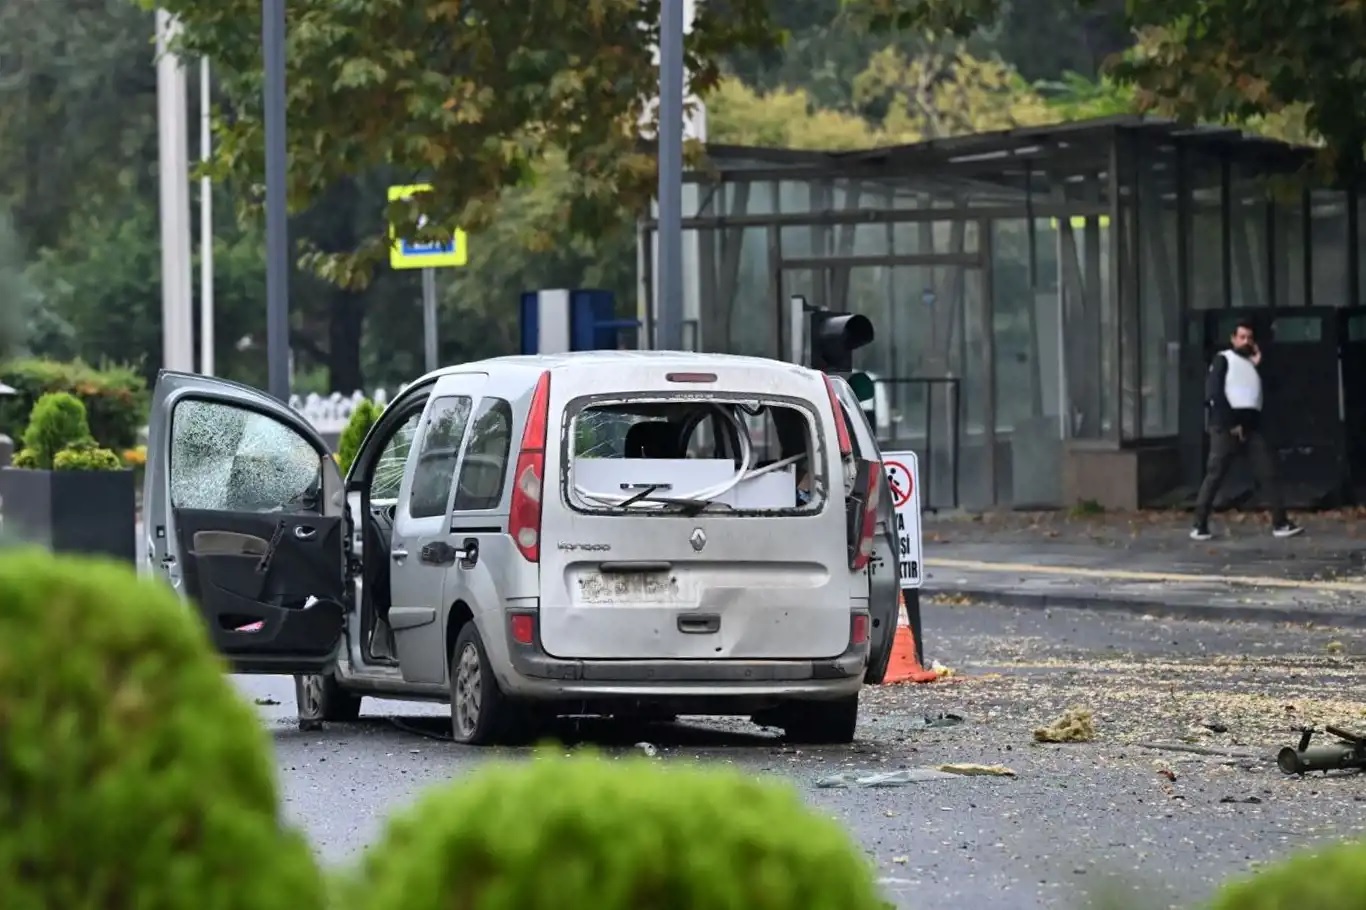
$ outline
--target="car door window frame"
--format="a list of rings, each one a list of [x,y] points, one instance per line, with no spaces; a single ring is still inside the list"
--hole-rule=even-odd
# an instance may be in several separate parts
[[[507,480],[512,453],[511,448],[515,417],[511,402],[497,396],[479,396],[473,411],[459,457],[453,482],[453,496],[448,506],[448,512],[493,512],[499,509],[507,490]],[[493,413],[498,413],[506,419],[506,431],[496,492],[490,497],[485,497],[474,505],[463,505],[460,500],[461,484],[475,438],[475,432],[480,420]]]

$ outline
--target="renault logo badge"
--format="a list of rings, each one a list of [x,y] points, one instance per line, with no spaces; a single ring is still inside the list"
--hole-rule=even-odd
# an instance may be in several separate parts
[[[704,532],[701,528],[695,528],[689,539],[691,545],[694,551],[702,551],[706,544],[706,536]]]

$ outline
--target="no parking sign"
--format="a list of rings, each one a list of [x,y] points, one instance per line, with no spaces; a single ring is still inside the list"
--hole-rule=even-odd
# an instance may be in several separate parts
[[[883,464],[888,480],[895,512],[898,568],[901,589],[919,589],[922,585],[923,556],[921,530],[921,512],[918,479],[918,463],[915,451],[883,452]]]

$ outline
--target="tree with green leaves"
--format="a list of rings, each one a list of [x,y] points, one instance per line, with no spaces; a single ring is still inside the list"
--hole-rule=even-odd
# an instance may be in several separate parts
[[[535,0],[353,0],[290,0],[287,44],[289,199],[293,209],[301,211],[338,182],[378,168],[388,168],[399,183],[430,182],[435,191],[389,204],[386,214],[401,236],[423,240],[445,240],[456,225],[477,232],[493,222],[503,190],[523,183],[539,160],[555,149],[571,161],[573,192],[557,216],[572,227],[591,232],[606,212],[643,211],[654,187],[654,158],[637,139],[658,76],[651,49],[658,36],[658,1],[598,0],[576,3]],[[182,22],[181,51],[215,60],[232,112],[218,123],[217,175],[235,177],[241,187],[259,187],[263,171],[262,69],[259,0],[167,0],[161,4]],[[732,0],[700,6],[685,48],[693,91],[703,92],[719,78],[718,58],[733,48],[775,42],[765,0]],[[382,223],[351,250],[317,250],[308,264],[339,286],[364,287],[391,243]],[[244,202],[258,205],[260,193],[247,193]]]
[[[1366,69],[1359,64],[1360,48],[1366,41],[1366,6],[1334,0],[1265,0],[1253,5],[1237,0],[1130,0],[1126,6],[1126,22],[1140,37],[1135,49],[1113,61],[1112,72],[1120,82],[1135,86],[1140,107],[1191,120],[1261,124],[1294,132],[1296,119],[1303,116],[1304,133],[1322,138],[1325,165],[1340,178],[1359,174],[1366,145]],[[917,28],[965,36],[999,21],[1005,0],[846,0],[872,27],[882,29]]]

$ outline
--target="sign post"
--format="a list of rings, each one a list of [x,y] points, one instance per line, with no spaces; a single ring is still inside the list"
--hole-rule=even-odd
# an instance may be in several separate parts
[[[921,504],[918,480],[918,461],[915,451],[883,452],[883,463],[887,476],[895,511],[898,569],[901,589],[906,590],[919,589],[923,582],[923,549],[921,529]]]
[[[397,270],[422,269],[422,294],[425,368],[428,373],[438,368],[437,295],[436,291],[435,268],[463,268],[468,262],[467,238],[464,231],[456,228],[448,241],[440,242],[414,241],[398,238],[391,225],[390,265]],[[388,197],[390,202],[409,198],[414,195],[433,191],[429,184],[389,186]],[[425,216],[418,224],[419,229],[425,225]]]

